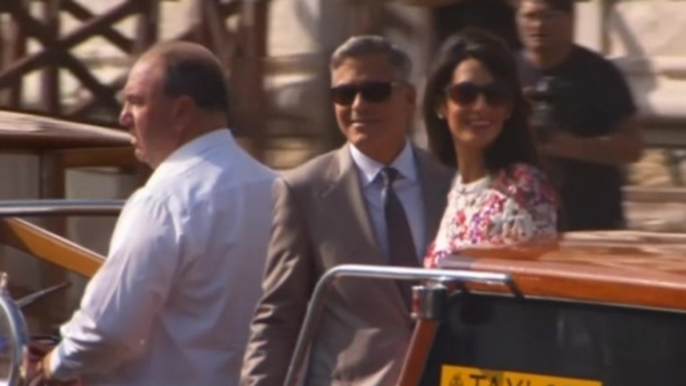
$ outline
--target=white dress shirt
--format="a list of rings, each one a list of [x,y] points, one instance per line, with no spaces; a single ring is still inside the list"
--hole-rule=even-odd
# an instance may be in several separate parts
[[[389,248],[386,223],[384,213],[383,181],[380,175],[381,170],[387,166],[395,168],[399,173],[398,177],[393,184],[394,191],[400,200],[408,220],[416,250],[417,258],[419,263],[425,252],[425,238],[423,200],[421,194],[421,186],[418,175],[415,157],[410,142],[406,141],[405,147],[395,160],[389,165],[384,165],[366,156],[353,145],[350,146],[351,155],[356,166],[370,217],[374,228],[377,241],[383,252],[388,257]]]
[[[81,374],[86,385],[237,385],[251,320],[256,302],[261,295],[261,279],[270,234],[274,173],[253,159],[237,146],[229,130],[222,129],[211,132],[184,145],[167,158],[154,172],[144,187],[133,194],[125,206],[114,231],[107,260],[87,286],[80,308],[61,329],[63,339],[51,358],[51,369],[57,379],[65,379]]]

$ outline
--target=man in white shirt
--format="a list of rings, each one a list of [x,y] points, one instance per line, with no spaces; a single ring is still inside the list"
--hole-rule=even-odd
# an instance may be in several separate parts
[[[131,196],[121,214],[112,239],[107,260],[88,285],[80,306],[70,321],[61,328],[62,342],[37,366],[40,375],[49,380],[68,380],[79,377],[89,385],[236,385],[247,339],[250,320],[260,293],[260,284],[270,231],[272,205],[271,192],[275,174],[240,149],[226,127],[227,91],[220,63],[207,49],[191,43],[163,43],[151,49],[133,67],[124,90],[124,105],[119,122],[131,130],[136,156],[155,170],[145,185]]]
[[[384,38],[377,36],[353,37],[337,49],[331,59],[332,88],[331,94],[339,127],[348,143],[339,149],[316,158],[288,173],[275,186],[274,222],[263,283],[264,293],[255,314],[241,380],[243,386],[282,386],[315,282],[329,269],[345,263],[405,266],[419,266],[427,245],[434,237],[446,204],[446,197],[454,171],[440,165],[424,151],[412,145],[406,136],[416,105],[416,91],[409,81],[411,63],[407,55]],[[343,279],[330,289],[311,350],[304,384],[310,386],[352,385],[359,386],[396,386],[412,328],[409,309],[409,286],[386,281]]]

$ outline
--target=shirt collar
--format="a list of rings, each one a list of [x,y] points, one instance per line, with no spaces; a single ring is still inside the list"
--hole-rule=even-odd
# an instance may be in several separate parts
[[[491,175],[487,175],[477,180],[473,181],[469,183],[464,183],[461,176],[458,172],[455,182],[455,186],[460,192],[465,193],[479,192],[489,187],[493,179]]]
[[[235,142],[231,133],[227,128],[221,128],[202,135],[184,144],[173,152],[157,167],[148,180],[146,185],[150,186],[160,180],[166,175],[179,168],[208,151],[217,146],[233,145]]]
[[[363,185],[366,186],[372,183],[377,177],[378,173],[387,166],[374,160],[364,154],[352,144],[350,144],[350,152],[354,162],[360,171],[363,178]],[[406,179],[413,183],[417,181],[417,174],[413,151],[409,141],[407,139],[405,145],[401,152],[389,166],[394,168]]]

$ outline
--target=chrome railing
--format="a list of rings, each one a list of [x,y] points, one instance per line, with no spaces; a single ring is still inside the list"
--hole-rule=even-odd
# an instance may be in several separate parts
[[[117,216],[123,208],[125,200],[92,200],[88,199],[68,200],[63,200],[37,199],[35,200],[0,200],[0,217],[52,216]]]
[[[2,328],[0,332],[0,352],[3,358],[1,367],[3,376],[0,379],[0,385],[13,386],[19,385],[24,377],[26,369],[24,365],[24,354],[28,347],[30,340],[26,323],[18,305],[15,303],[8,292],[8,277],[6,273],[0,271],[0,317]]]
[[[347,277],[365,278],[391,280],[402,280],[417,281],[422,280],[440,284],[448,283],[471,282],[498,285],[511,285],[511,278],[509,274],[472,271],[412,268],[365,265],[340,265],[330,270],[321,277],[316,286],[304,319],[284,384],[286,386],[296,386],[300,380],[299,374],[303,366],[310,345],[315,336],[316,328],[316,321],[321,311],[325,297],[329,288],[340,278]]]

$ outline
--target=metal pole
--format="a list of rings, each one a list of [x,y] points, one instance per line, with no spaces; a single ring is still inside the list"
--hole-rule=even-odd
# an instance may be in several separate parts
[[[478,282],[489,284],[508,285],[511,281],[510,274],[481,272],[461,270],[450,270],[396,267],[365,265],[355,265],[351,264],[338,266],[330,270],[321,277],[316,286],[305,316],[284,384],[286,386],[296,386],[299,379],[299,372],[303,365],[310,343],[315,335],[316,319],[320,312],[326,293],[336,280],[343,277],[350,277],[392,280],[428,280],[441,283],[448,282]]]
[[[0,217],[46,216],[52,215],[57,216],[79,215],[84,216],[101,216],[108,215],[115,216],[119,214],[123,207],[125,202],[124,200],[2,200],[0,203]]]

